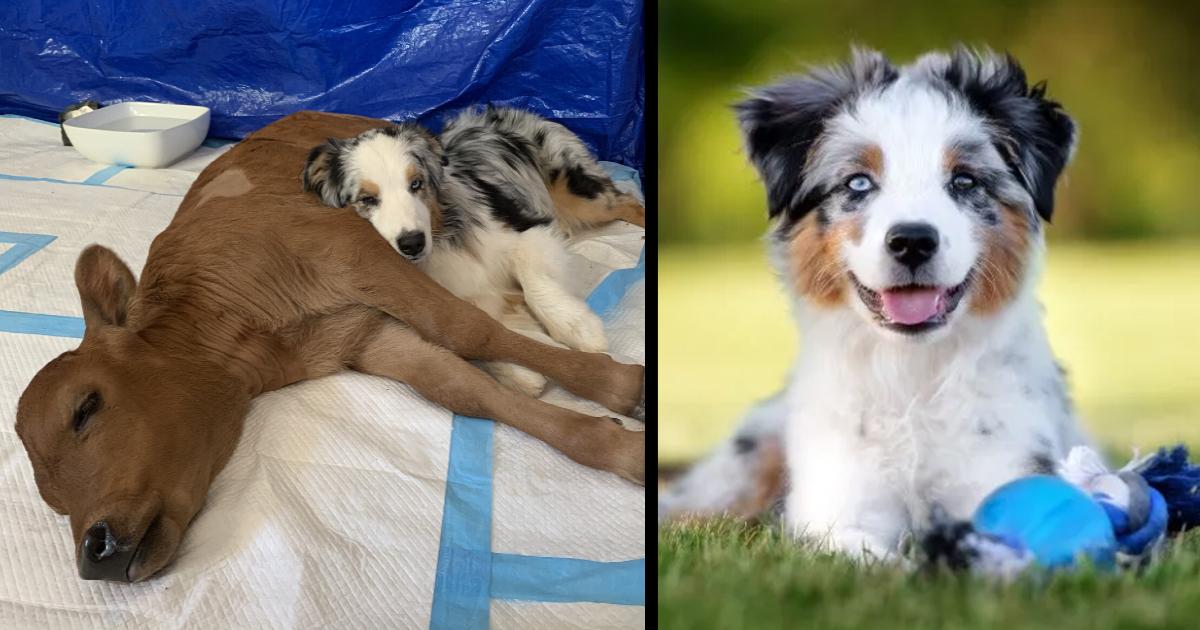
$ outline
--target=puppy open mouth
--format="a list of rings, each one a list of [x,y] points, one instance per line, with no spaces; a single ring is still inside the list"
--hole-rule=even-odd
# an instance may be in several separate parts
[[[864,286],[851,272],[850,277],[860,298],[881,325],[889,329],[906,334],[919,334],[939,327],[945,324],[950,314],[954,311],[965,294],[973,275],[969,274],[961,284],[951,287],[913,285],[895,286],[878,292]]]

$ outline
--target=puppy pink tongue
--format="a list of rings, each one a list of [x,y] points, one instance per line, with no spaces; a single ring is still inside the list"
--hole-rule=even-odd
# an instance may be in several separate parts
[[[890,321],[906,325],[913,325],[923,323],[938,315],[942,307],[943,301],[943,290],[932,288],[908,288],[895,290],[886,290],[882,292],[882,304],[884,313]]]

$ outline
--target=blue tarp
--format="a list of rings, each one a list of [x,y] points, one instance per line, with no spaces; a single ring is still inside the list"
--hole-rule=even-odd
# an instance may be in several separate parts
[[[66,105],[92,97],[104,103],[139,100],[205,105],[213,110],[210,135],[236,139],[286,114],[303,109],[342,112],[395,120],[418,118],[436,130],[447,112],[475,103],[491,102],[526,108],[561,122],[580,135],[601,158],[643,168],[644,88],[642,6],[641,0],[519,0],[515,1],[421,0],[91,0],[23,0],[0,3],[0,111],[53,120]]]

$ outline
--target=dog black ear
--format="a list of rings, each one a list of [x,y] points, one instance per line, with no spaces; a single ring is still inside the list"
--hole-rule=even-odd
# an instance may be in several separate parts
[[[994,143],[1013,174],[1031,195],[1037,212],[1046,221],[1050,220],[1053,212],[1055,184],[1073,154],[1077,139],[1077,126],[1058,102],[1045,98],[1046,86],[1045,81],[1028,87],[1025,72],[1011,55],[999,55],[986,51],[977,53],[961,46],[954,51],[942,72],[943,78],[950,86],[964,95],[972,108],[985,117],[995,128]]]
[[[848,63],[812,70],[808,74],[752,91],[749,98],[735,105],[748,155],[762,177],[768,193],[769,215],[773,218],[786,212],[791,220],[799,220],[819,202],[820,192],[803,186],[802,175],[811,150],[823,131],[825,123],[853,98],[869,90],[885,87],[898,77],[897,71],[880,52],[855,48]]]
[[[328,206],[341,208],[347,206],[351,200],[351,194],[346,184],[344,171],[341,161],[341,152],[348,145],[344,140],[330,139],[328,141],[316,147],[310,152],[302,173],[302,185],[304,191],[314,193]]]

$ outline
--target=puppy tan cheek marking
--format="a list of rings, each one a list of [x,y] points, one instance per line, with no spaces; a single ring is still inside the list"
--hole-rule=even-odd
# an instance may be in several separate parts
[[[958,150],[952,147],[945,149],[943,159],[943,168],[945,173],[948,174],[952,173],[959,167],[960,161],[960,156]]]
[[[857,159],[860,167],[866,170],[875,177],[876,181],[882,179],[883,169],[883,153],[881,148],[876,145],[869,145],[862,150]]]
[[[1006,207],[1001,209],[998,225],[987,229],[987,239],[977,272],[975,294],[971,301],[971,312],[978,315],[990,315],[998,311],[1012,300],[1019,288],[1027,267],[1031,237],[1029,219],[1023,210]]]
[[[841,253],[842,244],[846,241],[857,242],[862,238],[862,225],[857,218],[843,221],[822,229],[814,212],[803,219],[796,227],[788,247],[789,260],[795,289],[814,303],[821,306],[832,307],[841,305],[844,300],[846,281],[845,268]]]

